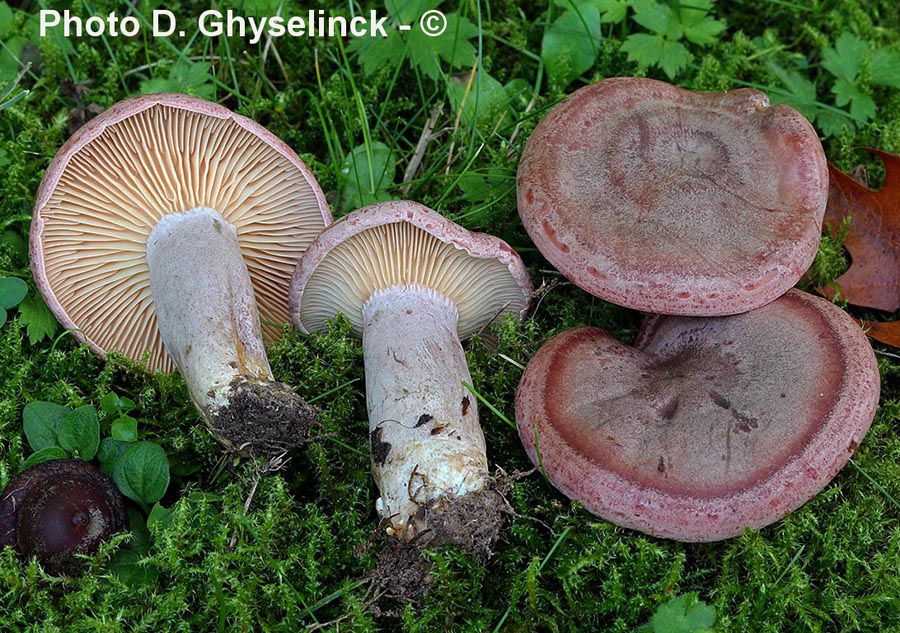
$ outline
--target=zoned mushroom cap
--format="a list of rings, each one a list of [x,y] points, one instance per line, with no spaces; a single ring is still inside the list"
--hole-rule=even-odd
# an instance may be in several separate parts
[[[800,113],[784,105],[771,106],[764,93],[746,88],[722,94],[691,92],[657,80],[613,77],[576,91],[546,115],[529,139],[522,156],[517,177],[518,208],[526,229],[543,255],[570,280],[597,297],[628,307],[654,313],[708,316],[740,313],[770,302],[794,285],[812,262],[818,246],[827,197],[828,177],[826,160],[815,130]]]
[[[848,461],[870,427],[879,399],[879,375],[874,354],[861,329],[846,313],[827,301],[793,289],[769,305],[744,314],[718,318],[651,316],[645,323],[633,349],[596,328],[577,328],[554,337],[539,350],[527,367],[517,392],[516,413],[519,435],[533,463],[540,463],[552,483],[564,494],[581,502],[589,511],[617,524],[657,536],[692,542],[721,540],[777,521],[818,493]]]
[[[171,372],[174,366],[165,352],[157,327],[145,250],[148,235],[162,215],[210,206],[235,227],[253,285],[261,319],[278,324],[288,322],[287,295],[291,274],[306,246],[332,219],[322,191],[298,156],[282,141],[255,122],[214,103],[180,94],[155,94],[125,99],[88,123],[66,142],[49,166],[39,190],[31,227],[31,262],[36,283],[57,320],[100,355],[115,350],[137,361],[149,350],[148,369]],[[269,337],[277,335],[275,328],[267,328]]]
[[[372,293],[380,289],[399,286],[417,286],[431,289],[451,300],[459,311],[458,335],[462,340],[487,325],[505,312],[523,315],[533,288],[524,265],[516,252],[503,241],[490,235],[470,232],[423,205],[410,201],[393,201],[367,206],[345,216],[327,228],[309,247],[295,271],[291,288],[290,305],[294,323],[303,333],[324,330],[326,320],[341,312],[349,319],[358,337],[363,331],[362,308]]]

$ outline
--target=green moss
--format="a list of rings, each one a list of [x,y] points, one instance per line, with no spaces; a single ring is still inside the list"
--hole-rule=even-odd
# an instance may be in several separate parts
[[[143,81],[167,76],[179,53],[210,63],[218,99],[261,122],[300,153],[330,197],[338,188],[337,172],[345,154],[368,138],[391,146],[399,157],[394,196],[430,114],[444,106],[408,195],[475,229],[499,234],[521,253],[540,292],[525,322],[507,319],[466,346],[475,390],[500,413],[479,405],[492,466],[516,476],[508,493],[513,514],[493,557],[483,564],[451,549],[432,550],[432,591],[421,605],[383,604],[397,614],[377,616],[369,607],[375,592],[366,580],[384,543],[374,510],[375,489],[370,475],[361,347],[344,320],[336,320],[325,334],[306,336],[288,328],[269,353],[275,375],[323,409],[315,443],[292,453],[286,469],[259,477],[259,463],[227,461],[219,474],[221,450],[203,425],[179,376],[148,375],[138,365],[113,355],[104,363],[68,336],[31,345],[15,317],[0,329],[0,484],[9,480],[28,453],[21,431],[21,408],[36,398],[71,406],[98,402],[111,389],[136,401],[140,429],[167,449],[174,481],[162,503],[173,510],[171,523],[154,526],[149,553],[140,563],[159,575],[150,585],[129,586],[109,571],[108,562],[124,544],[112,543],[92,560],[95,573],[78,580],[48,578],[33,564],[20,565],[9,550],[0,552],[0,620],[6,630],[103,631],[295,631],[319,623],[327,629],[361,631],[633,631],[674,595],[693,591],[716,609],[718,631],[864,631],[900,629],[900,519],[900,363],[891,349],[878,356],[884,382],[881,408],[854,460],[821,494],[781,522],[722,543],[691,545],[654,539],[605,523],[561,495],[530,465],[513,427],[515,392],[523,366],[547,339],[569,327],[594,325],[632,342],[642,316],[591,297],[556,274],[532,245],[516,214],[515,169],[523,144],[544,113],[565,95],[549,93],[538,57],[544,28],[551,15],[547,5],[503,0],[487,5],[447,2],[441,8],[458,9],[485,27],[476,63],[503,84],[519,80],[505,121],[495,128],[458,123],[444,76],[431,81],[406,64],[365,73],[356,57],[343,58],[338,42],[278,39],[261,67],[262,48],[232,39],[172,38],[170,46],[149,39],[65,40],[51,36],[35,42],[35,64],[22,83],[28,98],[0,112],[0,229],[25,241],[36,191],[46,166],[71,131],[73,109],[109,105],[137,91]],[[820,68],[821,54],[844,30],[887,49],[900,46],[896,2],[740,2],[716,3],[714,13],[730,27],[710,48],[691,47],[693,62],[678,79],[685,88],[719,91],[747,85],[784,89],[771,64],[796,71],[813,84],[818,102],[834,107],[833,78]],[[900,147],[900,90],[872,88],[879,114],[872,122],[824,139],[828,158],[843,171],[864,163],[874,188],[884,179],[881,163],[857,148],[870,145],[897,152]],[[624,38],[641,28],[629,20],[604,27],[597,65],[565,90],[609,76],[637,73],[619,49]],[[848,264],[840,233],[825,235],[804,287],[822,287],[839,276]],[[26,277],[28,264],[19,246],[0,238],[0,270]],[[327,0],[285,3],[284,12],[337,7]],[[208,5],[188,0],[170,7],[182,16],[197,16]],[[122,10],[114,1],[102,0],[94,12]],[[257,478],[258,486],[246,513],[243,507]],[[246,14],[262,5],[245,1]]]

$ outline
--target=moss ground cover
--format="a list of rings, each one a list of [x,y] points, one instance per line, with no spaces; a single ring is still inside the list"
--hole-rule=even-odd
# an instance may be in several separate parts
[[[361,347],[339,319],[326,335],[305,336],[290,329],[269,351],[275,374],[323,409],[319,441],[292,454],[282,469],[266,473],[263,464],[222,458],[177,376],[153,376],[115,355],[103,363],[56,327],[36,295],[28,266],[26,241],[35,192],[51,157],[80,122],[128,95],[167,90],[212,98],[262,123],[298,151],[327,193],[336,217],[369,202],[398,196],[419,200],[469,228],[499,234],[522,254],[540,291],[535,307],[524,323],[507,320],[466,348],[474,384],[492,463],[510,474],[531,469],[510,420],[521,368],[545,339],[564,329],[587,324],[604,327],[626,342],[634,337],[641,315],[592,298],[553,272],[531,244],[516,215],[515,168],[523,143],[546,110],[579,86],[616,74],[651,76],[703,91],[755,86],[801,110],[818,128],[830,161],[878,186],[883,168],[861,146],[900,151],[900,8],[894,1],[743,1],[563,0],[552,5],[509,0],[417,1],[376,4],[251,0],[215,7],[248,16],[305,15],[311,10],[346,16],[388,11],[388,38],[374,39],[209,37],[198,33],[194,21],[209,5],[188,0],[166,6],[185,21],[185,36],[151,37],[150,16],[160,3],[0,3],[0,276],[23,279],[30,289],[0,328],[0,484],[6,484],[30,453],[22,431],[22,409],[33,400],[97,407],[105,435],[114,420],[99,404],[110,390],[133,401],[141,436],[159,443],[168,453],[173,481],[159,509],[136,520],[135,534],[118,536],[91,561],[92,573],[78,579],[48,577],[34,564],[20,566],[9,549],[0,554],[0,630],[83,631],[297,631],[308,627],[344,631],[633,631],[675,596],[691,592],[716,609],[716,631],[900,631],[900,351],[876,345],[883,383],[882,402],[870,432],[852,461],[820,495],[771,527],[717,544],[689,545],[659,540],[603,523],[554,491],[538,472],[513,480],[508,497],[514,513],[493,557],[484,564],[452,549],[430,550],[432,590],[418,606],[396,601],[368,580],[386,540],[378,533],[369,463]],[[134,15],[144,27],[137,37],[66,37],[57,28],[40,37],[38,10],[70,8],[78,16]],[[803,288],[820,287],[840,275],[848,264],[839,232],[826,237]],[[433,40],[395,29],[437,6],[448,15],[448,31]],[[117,554],[142,541],[131,559]],[[858,318],[884,317],[850,308]]]

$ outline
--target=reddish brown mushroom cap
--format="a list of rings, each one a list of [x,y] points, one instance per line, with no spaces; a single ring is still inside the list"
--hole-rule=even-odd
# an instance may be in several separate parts
[[[82,127],[59,151],[47,169],[37,196],[31,231],[31,262],[36,283],[57,320],[100,355],[114,349],[138,361],[149,350],[148,368],[171,372],[173,365],[162,346],[150,289],[146,251],[148,235],[162,216],[202,207],[212,208],[235,228],[262,319],[278,324],[288,322],[287,295],[292,271],[308,243],[332,220],[320,188],[294,151],[262,126],[217,104],[183,94],[160,94],[135,97],[118,103]],[[271,327],[266,333],[272,338],[281,331]]]
[[[722,94],[691,92],[651,79],[613,78],[586,87],[569,96],[544,117],[528,141],[519,166],[517,183],[519,211],[529,235],[546,258],[573,282],[599,297],[632,308],[655,313],[706,316],[740,313],[770,302],[794,285],[811,263],[817,250],[827,196],[828,176],[823,149],[811,124],[795,110],[781,105],[772,106],[760,91],[744,89]]]
[[[760,528],[781,518],[817,494],[847,462],[870,426],[879,398],[879,374],[873,352],[861,329],[845,312],[820,298],[793,290],[774,302],[746,314],[717,318],[650,316],[634,347],[625,346],[598,328],[581,328],[561,333],[542,347],[527,366],[517,393],[516,412],[519,434],[533,463],[542,465],[552,483],[566,495],[583,503],[588,510],[617,524],[658,536],[686,541],[713,541],[741,534],[745,528]]]

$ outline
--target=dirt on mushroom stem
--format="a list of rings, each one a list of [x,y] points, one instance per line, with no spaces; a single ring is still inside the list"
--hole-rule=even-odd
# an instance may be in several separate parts
[[[453,499],[440,499],[422,508],[423,518],[427,517],[429,528],[408,541],[389,537],[379,555],[377,565],[371,576],[371,581],[383,597],[405,603],[418,604],[427,594],[431,587],[430,573],[432,565],[422,554],[422,549],[454,546],[484,562],[490,557],[505,521],[505,515],[512,513],[506,497],[510,479],[504,475],[489,478],[484,488]],[[390,615],[381,604],[377,603],[372,606],[377,615]]]
[[[304,444],[309,440],[312,429],[316,424],[320,410],[297,395],[289,385],[278,381],[258,382],[249,380],[244,376],[237,376],[230,385],[232,395],[228,406],[205,412],[211,430],[222,443],[231,450],[248,453],[274,455]]]

